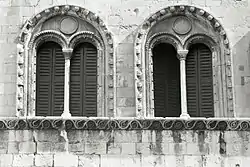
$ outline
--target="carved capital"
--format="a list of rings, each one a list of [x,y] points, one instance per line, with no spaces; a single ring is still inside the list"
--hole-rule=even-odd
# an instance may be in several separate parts
[[[66,59],[71,59],[73,51],[73,49],[71,48],[63,48],[62,51],[65,58]]]
[[[185,60],[187,56],[188,52],[188,50],[178,50],[177,52],[179,60]]]

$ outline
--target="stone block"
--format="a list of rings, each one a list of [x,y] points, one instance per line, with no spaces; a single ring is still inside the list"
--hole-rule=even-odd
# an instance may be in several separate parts
[[[101,160],[100,163],[102,167],[118,167],[118,166],[120,167],[121,165],[120,166],[121,162],[121,155],[113,155],[107,154],[109,155],[102,155],[100,156]]]
[[[142,155],[142,159],[141,166],[146,167],[153,167],[151,166],[157,167],[161,167],[165,166],[165,156],[161,155],[152,155],[146,156]]]
[[[6,154],[8,149],[8,142],[0,142],[0,154]]]
[[[129,155],[127,154],[134,155],[136,152],[135,143],[121,143],[122,148],[121,153],[122,154]]]
[[[0,157],[0,166],[3,167],[11,166],[13,161],[13,155],[11,154],[1,154]]]
[[[206,6],[209,7],[221,6],[222,2],[222,0],[209,0],[207,1],[206,2]]]
[[[46,166],[47,167],[52,167],[53,165],[53,155],[51,154],[36,154],[35,157],[35,166],[42,167]]]
[[[107,142],[107,154],[119,154],[117,155],[121,154],[121,151],[122,147],[121,143],[110,143],[108,144]]]
[[[33,131],[31,130],[11,130],[9,133],[9,141],[18,142],[24,142],[33,141]]]
[[[230,156],[241,156],[242,154],[242,152],[243,148],[242,143],[226,143],[226,154]]]
[[[177,160],[176,156],[170,155],[165,155],[165,163],[166,167],[178,167],[176,163],[176,158]]]
[[[201,156],[189,155],[184,155],[184,161],[185,167],[190,167],[188,166],[194,167],[198,167],[202,166],[202,157]]]
[[[35,130],[34,133],[35,140],[41,142],[60,142],[61,138],[60,136],[60,132],[57,130],[45,130],[39,131],[41,130]]]
[[[122,107],[130,107],[133,106],[131,107],[135,106],[135,100],[132,96],[132,98],[124,97],[126,98],[118,98],[117,101],[117,106]]]
[[[34,154],[14,154],[13,167],[17,167],[15,166],[19,167],[21,166],[30,167],[34,166]]]
[[[202,157],[203,165],[205,167],[221,167],[221,162],[223,161],[221,156],[219,155],[206,155]]]
[[[8,151],[7,151],[9,154],[13,153],[11,154],[15,153],[14,154],[19,152],[19,146],[18,148],[19,143],[17,142],[8,142]]]
[[[135,117],[136,116],[135,107],[117,107],[117,116],[120,117]]]
[[[173,137],[173,132],[169,130],[166,130],[162,131],[162,142],[165,143],[173,143],[174,141],[172,135]]]
[[[106,143],[85,143],[85,153],[88,154],[106,154]]]
[[[117,143],[136,143],[140,141],[140,139],[138,139],[137,131],[133,130],[132,131],[128,131],[122,130],[123,131],[117,130],[115,131],[114,132],[114,142]]]
[[[8,141],[9,141],[9,132],[13,131],[11,130],[1,130],[0,133],[0,140],[1,142]],[[0,92],[1,90],[1,83],[0,85]]]
[[[186,143],[170,143],[168,144],[169,150],[169,154],[172,155],[180,155],[185,154],[187,149],[186,147]]]
[[[77,143],[70,143],[69,146],[69,152],[82,153],[84,153],[85,149],[85,144],[81,142]]]
[[[52,143],[50,142],[37,142],[37,153],[50,153],[52,149],[51,150],[52,147]]]
[[[54,167],[78,167],[78,156],[73,154],[65,153],[57,153],[59,154],[55,154],[54,157]]]
[[[150,143],[144,143],[146,142],[142,143],[136,143],[136,154],[149,155],[150,155],[151,151],[150,147]]]
[[[19,145],[19,153],[35,153],[36,151],[36,143],[32,142],[20,142]]]
[[[207,143],[200,144],[198,143],[186,143],[186,154],[193,155],[205,155],[209,153],[209,147]]]
[[[100,155],[79,155],[79,160],[78,167],[99,167],[100,165]]]
[[[54,153],[61,152],[65,152],[68,148],[67,149],[68,146],[66,142],[59,142],[57,143],[52,143],[51,152],[56,152]]]
[[[123,88],[125,87],[119,87],[121,88],[117,88],[117,97],[135,97],[134,88],[133,87],[129,87]]]
[[[81,141],[91,142],[89,143],[94,142],[94,143],[97,142],[95,143],[102,142],[107,142],[109,141],[111,136],[111,132],[107,131],[97,130],[99,131],[87,131],[87,133],[84,138],[84,135],[83,137],[84,140]]]
[[[123,87],[124,89],[124,87],[128,88],[133,87],[134,83],[134,75],[133,68],[131,68],[131,71],[125,72],[124,71],[120,73],[116,73],[117,77],[117,78],[116,82],[117,81],[116,85],[119,89],[119,87]]]
[[[68,133],[67,134],[69,143],[77,143],[83,141],[87,141],[88,132],[85,130],[70,130],[66,132]]]
[[[120,159],[120,167],[137,167],[141,166],[141,157],[138,155],[122,155]]]

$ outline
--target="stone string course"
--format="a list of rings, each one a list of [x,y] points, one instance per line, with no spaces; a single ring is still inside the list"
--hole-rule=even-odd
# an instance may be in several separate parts
[[[47,117],[25,118],[16,118],[2,118],[0,121],[0,130],[14,130],[37,129],[41,130],[52,129],[78,130],[209,130],[246,131],[250,131],[250,119],[218,119],[220,118],[203,119],[195,118],[191,119],[169,118],[157,118],[147,119],[127,118],[129,119],[121,118],[88,118],[80,117],[82,118],[72,117],[72,119],[67,119],[60,117]]]

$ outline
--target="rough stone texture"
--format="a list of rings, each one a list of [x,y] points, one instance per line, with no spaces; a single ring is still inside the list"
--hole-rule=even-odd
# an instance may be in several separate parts
[[[116,113],[117,116],[135,116],[135,110],[134,73],[133,65],[134,59],[134,37],[136,30],[141,23],[152,14],[167,6],[180,4],[191,5],[201,8],[210,13],[220,21],[222,25],[226,30],[232,50],[233,56],[234,83],[235,101],[235,111],[237,117],[246,117],[250,115],[250,103],[248,103],[250,96],[250,87],[249,83],[250,69],[248,51],[249,53],[249,41],[250,37],[249,32],[250,23],[249,18],[249,1],[245,0],[238,1],[234,0],[173,0],[169,1],[155,0],[119,1],[109,0],[103,1],[99,0],[95,1],[87,0],[73,0],[69,1],[63,0],[45,0],[41,1],[35,0],[22,1],[14,0],[2,0],[0,3],[0,10],[1,14],[0,19],[0,51],[1,55],[0,64],[0,116],[15,116],[16,68],[16,45],[18,34],[24,22],[32,16],[49,7],[56,5],[63,5],[67,4],[81,6],[99,15],[103,20],[113,34],[115,39],[115,53],[117,66],[116,73],[117,108]]]
[[[121,133],[120,140],[114,141],[113,136],[108,137],[108,142],[105,138],[99,139],[99,143],[91,142],[93,143],[88,142],[93,136],[86,137],[80,144],[81,136],[76,137],[70,141],[65,141],[63,145],[63,149],[57,149],[53,141],[47,141],[45,146],[47,149],[41,148],[40,144],[46,142],[40,142],[34,141],[35,145],[31,142],[24,142],[14,141],[6,142],[8,146],[15,145],[6,152],[8,148],[0,148],[0,166],[7,167],[60,167],[64,166],[77,167],[114,167],[118,166],[123,167],[138,167],[142,166],[151,167],[222,167],[234,167],[238,164],[242,167],[247,167],[250,162],[249,154],[250,156],[250,144],[249,140],[250,131],[195,131],[191,130],[185,131],[175,131],[167,130],[161,131],[157,130],[144,130],[144,138],[151,138],[153,133],[156,135],[155,140],[150,140],[147,142],[142,142],[140,137],[125,143],[121,136],[127,137],[126,136],[125,130],[116,130]],[[46,133],[51,134],[48,130],[44,131],[42,130],[34,132],[35,131],[30,130],[30,134]],[[169,140],[164,140],[165,136],[159,136],[159,134],[173,134],[168,136]],[[108,131],[102,131],[104,137],[105,136],[111,133]],[[137,131],[127,131],[131,134],[138,133]],[[15,130],[9,130],[10,133],[16,133]],[[98,137],[98,133],[89,131]],[[187,137],[188,140],[194,142],[186,142]],[[18,147],[13,143],[19,143]],[[28,145],[30,145],[30,149],[26,149]],[[77,133],[82,134],[80,129]],[[60,138],[59,133],[56,137]],[[33,153],[33,149],[38,151],[34,152]],[[212,135],[214,139],[210,139]]]

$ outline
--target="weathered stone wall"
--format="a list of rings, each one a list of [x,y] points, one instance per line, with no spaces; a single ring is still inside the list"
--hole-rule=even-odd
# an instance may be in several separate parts
[[[5,131],[0,131],[0,166],[3,167],[11,166],[16,167],[47,166],[64,167],[68,166],[75,167],[129,167],[184,167],[234,167],[238,164],[242,167],[248,167],[250,160],[250,143],[250,133],[245,131],[175,131],[165,130],[161,131],[151,130],[132,130],[130,131],[122,130],[102,131],[70,130],[64,135],[57,130],[7,130]]]
[[[80,0],[6,0],[1,0],[0,3],[0,53],[1,55],[0,62],[0,116],[15,116],[16,64],[16,48],[17,38],[24,22],[32,16],[49,7],[56,5],[70,4],[71,5],[81,6],[99,15],[105,22],[109,29],[113,33],[115,40],[115,47],[116,51],[115,55],[117,59],[117,67],[116,71],[117,75],[117,81],[116,85],[117,93],[117,116],[135,116],[135,108],[134,73],[133,62],[134,60],[134,51],[133,44],[136,30],[143,21],[152,14],[161,9],[168,6],[180,4],[191,5],[201,8],[210,13],[221,22],[228,35],[233,55],[234,77],[234,83],[236,116],[241,117],[246,117],[250,115],[250,103],[247,102],[250,100],[250,87],[249,83],[250,71],[249,53],[250,37],[249,33],[250,21],[250,11],[249,0],[242,0],[240,1],[232,0],[145,0]]]
[[[20,29],[27,19],[45,9],[54,5],[67,4],[81,6],[99,15],[105,22],[109,29],[113,33],[115,40],[115,45],[117,61],[117,81],[116,85],[117,93],[117,116],[135,116],[135,102],[133,58],[134,54],[133,42],[137,27],[149,16],[162,8],[172,5],[183,4],[196,6],[204,9],[218,19],[226,30],[228,34],[233,55],[234,67],[235,100],[236,114],[239,117],[246,117],[250,115],[249,108],[250,110],[250,94],[249,75],[250,77],[249,50],[250,38],[249,31],[250,23],[249,19],[250,15],[250,8],[248,0],[234,1],[236,0],[145,0],[94,0],[40,0],[1,0],[0,3],[0,31],[0,52],[1,56],[0,61],[0,116],[15,116],[16,64],[16,44]]]

